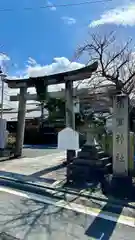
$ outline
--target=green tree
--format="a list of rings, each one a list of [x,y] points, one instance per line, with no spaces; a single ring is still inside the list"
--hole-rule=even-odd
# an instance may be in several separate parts
[[[65,101],[63,99],[53,98],[49,98],[46,103],[45,106],[45,107],[48,111],[49,115],[48,120],[55,120],[56,118],[60,118],[61,120],[61,118],[65,119]]]

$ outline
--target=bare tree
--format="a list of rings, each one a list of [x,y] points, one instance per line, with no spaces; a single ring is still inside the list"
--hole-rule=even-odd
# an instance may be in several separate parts
[[[133,91],[135,82],[134,80],[135,78],[135,54],[132,50],[131,45],[131,40],[127,42],[122,46],[121,47],[117,45],[116,38],[114,33],[110,33],[109,35],[106,35],[102,37],[97,34],[93,35],[91,35],[91,42],[87,41],[84,45],[84,46],[79,48],[79,54],[84,53],[82,52],[87,52],[89,56],[89,62],[97,60],[99,64],[99,66],[97,72],[93,74],[93,75],[90,80],[90,85],[95,79],[95,85],[96,85],[106,80],[115,83],[117,92],[123,92],[127,94],[129,94]]]

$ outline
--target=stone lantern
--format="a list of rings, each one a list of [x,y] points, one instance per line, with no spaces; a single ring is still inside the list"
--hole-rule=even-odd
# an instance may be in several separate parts
[[[78,156],[74,159],[72,164],[69,167],[69,174],[72,181],[76,181],[87,182],[91,181],[92,178],[96,179],[100,178],[103,172],[107,171],[111,163],[111,157],[110,157],[103,151],[101,147],[98,143],[98,137],[99,131],[100,133],[103,128],[103,126],[98,125],[98,122],[91,115],[91,119],[84,124],[83,129],[85,131],[86,135],[86,142],[83,146],[81,150],[81,151],[78,152]],[[77,177],[80,176],[79,178]]]

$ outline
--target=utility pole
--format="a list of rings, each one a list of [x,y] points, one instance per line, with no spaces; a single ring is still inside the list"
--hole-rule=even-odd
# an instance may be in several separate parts
[[[4,80],[6,76],[2,71],[0,67],[0,71],[1,87],[1,105],[0,120],[0,149],[4,149],[5,147],[7,134],[6,129],[6,121],[7,120],[3,119],[3,111],[4,95]]]
[[[0,68],[0,72],[1,84],[2,84],[1,87],[1,120],[3,117],[3,110],[4,96],[4,80],[6,76],[7,75],[3,74],[2,70]]]

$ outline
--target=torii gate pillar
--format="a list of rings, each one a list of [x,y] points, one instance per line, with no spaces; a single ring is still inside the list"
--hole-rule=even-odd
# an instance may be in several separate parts
[[[66,127],[73,128],[71,129],[75,130],[75,116],[73,102],[73,82],[72,80],[68,80],[67,82],[66,80],[65,87],[65,91],[66,107]],[[67,164],[71,162],[72,159],[75,155],[75,151],[73,150],[67,150]]]
[[[16,144],[15,155],[16,157],[20,157],[22,154],[23,145],[24,139],[25,123],[25,119],[26,107],[26,99],[27,91],[27,87],[20,87],[20,95],[18,110],[18,120],[17,127]]]

